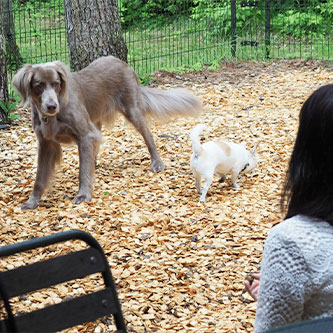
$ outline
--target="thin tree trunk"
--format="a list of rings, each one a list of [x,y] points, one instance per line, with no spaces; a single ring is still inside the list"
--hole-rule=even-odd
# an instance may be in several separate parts
[[[5,51],[4,43],[3,30],[3,23],[1,19],[0,21],[0,101],[5,104],[9,97],[8,91],[7,72],[6,64]],[[4,111],[0,105],[0,124],[4,124],[9,122],[8,121],[7,115]],[[2,17],[2,10],[0,5],[0,17]]]
[[[121,26],[118,8],[118,0],[64,0],[64,4],[66,17],[66,26],[71,66],[73,70],[77,71],[85,67],[94,60],[102,56],[113,55],[127,62],[127,48],[123,39],[121,30]]]
[[[6,50],[7,66],[9,66],[13,72],[20,68],[23,62],[23,59],[19,51],[19,49],[16,43],[15,28],[14,21],[12,4],[12,0],[0,0],[2,9],[2,13],[1,18],[3,22],[3,32],[5,40]]]

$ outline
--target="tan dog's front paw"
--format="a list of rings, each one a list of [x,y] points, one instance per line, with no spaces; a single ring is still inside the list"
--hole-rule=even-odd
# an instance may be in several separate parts
[[[163,164],[162,160],[158,159],[159,160],[153,160],[151,164],[151,169],[154,173],[158,173],[163,171],[165,168],[164,164]]]
[[[89,194],[79,194],[74,198],[73,202],[74,204],[78,204],[86,201],[91,201],[91,195]]]
[[[26,202],[21,204],[21,209],[24,210],[35,209],[39,204],[39,200],[34,198],[29,198]]]

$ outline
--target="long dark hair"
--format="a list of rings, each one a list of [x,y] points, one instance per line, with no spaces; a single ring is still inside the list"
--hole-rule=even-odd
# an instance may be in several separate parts
[[[287,218],[300,214],[327,221],[333,226],[333,84],[323,86],[314,92],[303,105],[300,112],[298,132],[289,164],[281,200],[281,207],[282,211],[287,210],[286,217]]]

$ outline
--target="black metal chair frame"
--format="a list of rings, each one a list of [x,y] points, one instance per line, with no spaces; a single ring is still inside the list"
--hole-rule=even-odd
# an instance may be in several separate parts
[[[93,321],[104,316],[112,314],[114,318],[116,327],[119,332],[126,332],[126,327],[113,278],[104,252],[97,240],[86,232],[78,230],[71,230],[6,246],[0,248],[0,258],[70,240],[80,240],[88,244],[88,248],[16,268],[0,272],[0,298],[4,303],[7,314],[7,318],[0,320],[0,331],[7,332],[52,332],[75,326],[83,323]],[[68,281],[85,277],[95,273],[102,273],[105,288],[99,291],[71,298],[60,303],[22,314],[13,315],[10,304],[10,298],[22,295]]]

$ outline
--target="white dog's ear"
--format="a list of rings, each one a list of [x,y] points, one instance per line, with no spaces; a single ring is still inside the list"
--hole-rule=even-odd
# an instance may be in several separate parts
[[[25,65],[17,72],[13,78],[12,83],[13,85],[20,94],[22,97],[22,101],[21,106],[25,107],[29,105],[30,104],[31,92],[31,83],[33,76],[34,71],[33,70],[33,66],[29,64]]]
[[[54,63],[58,74],[60,76],[61,82],[61,89],[60,93],[62,100],[64,104],[67,104],[68,100],[67,84],[69,75],[70,75],[70,71],[67,66],[63,63],[59,61],[55,61]]]

